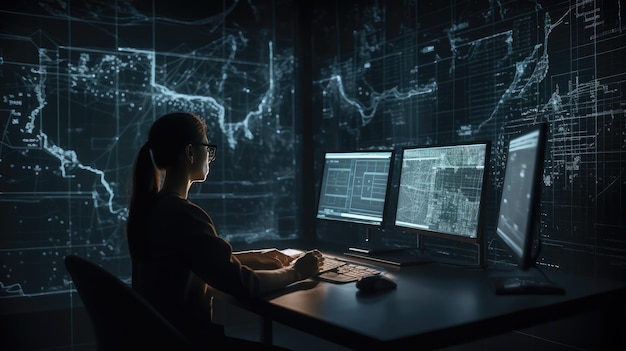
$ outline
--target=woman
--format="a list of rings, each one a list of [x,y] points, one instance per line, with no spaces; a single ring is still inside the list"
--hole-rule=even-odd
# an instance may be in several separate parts
[[[224,338],[223,329],[215,326],[211,321],[211,287],[235,296],[246,297],[262,294],[312,276],[317,273],[322,260],[320,252],[316,250],[308,252],[300,258],[291,262],[282,262],[270,256],[246,255],[243,263],[233,252],[230,244],[218,236],[212,219],[202,208],[188,200],[188,191],[193,183],[205,181],[216,153],[216,146],[208,144],[205,124],[198,116],[188,113],[169,113],[156,120],[150,129],[147,143],[142,146],[135,161],[127,227],[127,236],[132,265],[132,286],[139,292],[176,326],[192,340],[201,345],[214,338]],[[268,261],[275,263],[272,269],[252,269],[257,263],[267,267]]]

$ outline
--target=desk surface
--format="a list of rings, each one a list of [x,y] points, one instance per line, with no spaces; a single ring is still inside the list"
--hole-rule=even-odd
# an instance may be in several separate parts
[[[269,319],[351,348],[400,347],[419,345],[420,349],[439,348],[563,318],[618,302],[623,303],[626,292],[626,283],[571,276],[557,272],[547,272],[551,279],[566,289],[566,295],[495,295],[490,278],[499,272],[495,269],[473,268],[454,266],[437,263],[429,263],[414,266],[400,267],[375,264],[384,270],[386,276],[397,282],[398,286],[396,290],[370,295],[359,293],[354,283],[336,284],[313,280],[299,282],[279,292],[251,301],[236,301],[236,304]],[[348,258],[355,261],[360,259]]]

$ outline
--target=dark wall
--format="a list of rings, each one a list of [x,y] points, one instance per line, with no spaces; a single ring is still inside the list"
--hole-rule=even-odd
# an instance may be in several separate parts
[[[95,260],[126,280],[130,274],[125,232],[130,173],[136,152],[147,139],[147,131],[154,119],[167,112],[182,110],[197,113],[208,123],[210,142],[218,145],[217,158],[206,183],[193,185],[189,197],[210,212],[222,236],[234,243],[250,244],[263,240],[293,238],[297,235],[296,196],[300,186],[294,162],[301,155],[295,97],[294,8],[291,1],[213,2],[179,1],[120,1],[101,3],[96,1],[3,3],[0,7],[0,53],[0,126],[2,141],[0,148],[0,221],[3,226],[0,255],[0,298],[67,293],[71,283],[62,265],[62,257],[71,252]]]
[[[0,257],[0,322],[11,337],[2,342],[31,350],[61,345],[76,345],[85,342],[84,321],[72,317],[80,304],[71,292],[71,280],[63,267],[63,257],[70,252],[89,258],[129,282],[130,266],[124,228],[126,219],[130,173],[136,152],[147,139],[148,127],[160,114],[180,110],[198,113],[209,125],[209,141],[218,145],[218,153],[207,182],[193,186],[189,197],[208,210],[219,228],[220,235],[241,247],[262,241],[292,239],[298,234],[297,200],[301,186],[294,160],[300,159],[301,145],[295,92],[294,3],[281,0],[200,2],[188,0],[172,1],[121,1],[106,2],[90,1],[54,2],[3,2],[0,6]]]
[[[433,145],[487,139],[493,141],[488,184],[485,242],[488,264],[510,264],[510,254],[494,234],[505,161],[505,145],[510,137],[539,122],[547,122],[549,139],[542,185],[540,236],[543,244],[537,264],[581,275],[625,280],[625,247],[626,119],[624,109],[626,82],[626,50],[623,31],[624,7],[616,0],[599,2],[541,1],[455,1],[451,2],[403,1],[316,2],[312,15],[312,49],[314,53],[313,103],[315,127],[315,161],[321,160],[324,151],[388,148],[397,149],[405,145]],[[329,241],[360,243],[364,234],[361,227],[320,222],[317,234]],[[426,238],[425,247],[447,254],[476,257],[472,249],[452,241]],[[379,242],[392,245],[414,237],[389,228],[374,233]],[[319,161],[315,173],[322,174]]]

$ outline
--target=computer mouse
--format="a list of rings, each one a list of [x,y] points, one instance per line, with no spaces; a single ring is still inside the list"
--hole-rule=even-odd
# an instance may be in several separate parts
[[[361,278],[356,282],[356,286],[360,291],[365,292],[379,292],[391,290],[395,289],[397,287],[397,283],[390,279],[382,275],[379,274],[375,275],[366,276]]]

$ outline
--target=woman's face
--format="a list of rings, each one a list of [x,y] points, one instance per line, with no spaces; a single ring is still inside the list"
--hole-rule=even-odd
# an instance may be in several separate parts
[[[209,147],[207,146],[208,142],[205,137],[203,143],[194,145],[194,162],[190,174],[191,178],[190,180],[194,182],[204,182],[206,179],[210,171],[210,165],[211,161],[209,159]]]

